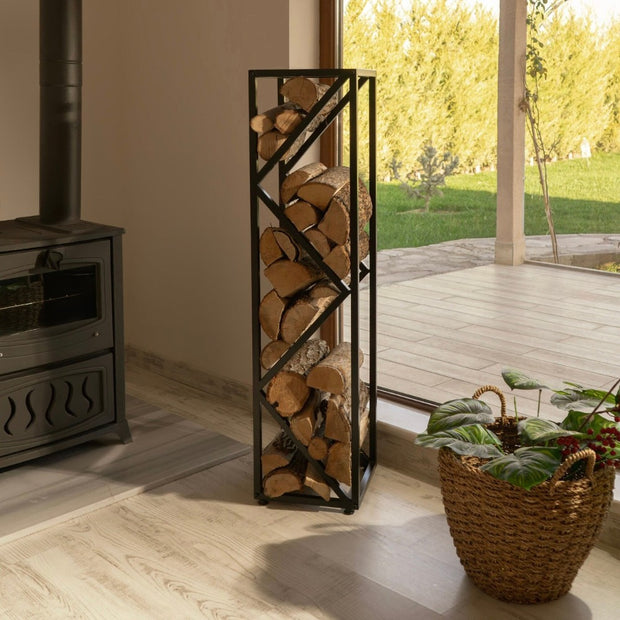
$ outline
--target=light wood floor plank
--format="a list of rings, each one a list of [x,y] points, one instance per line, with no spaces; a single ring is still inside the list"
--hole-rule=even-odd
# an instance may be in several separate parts
[[[456,393],[455,386],[473,386],[473,382],[489,375],[481,370],[495,371],[506,366],[513,366],[560,386],[565,379],[604,387],[620,374],[620,326],[617,300],[620,296],[620,277],[593,271],[551,268],[540,264],[527,264],[516,267],[489,265],[420,278],[378,288],[378,342],[381,349],[378,366],[379,382],[389,388],[440,401],[443,395]],[[361,329],[368,330],[368,319],[362,315]],[[444,380],[437,383],[437,376],[443,374]],[[459,369],[457,374],[450,368],[450,364]],[[362,291],[362,295],[367,299],[368,291]],[[438,389],[434,397],[432,388]]]

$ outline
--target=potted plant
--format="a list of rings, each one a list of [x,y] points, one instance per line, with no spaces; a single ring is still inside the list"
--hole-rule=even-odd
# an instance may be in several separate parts
[[[563,388],[552,390],[551,403],[568,412],[560,423],[540,416],[541,392],[550,388],[514,369],[505,369],[501,375],[510,389],[539,390],[537,417],[523,417],[518,414],[516,399],[514,416],[507,416],[504,392],[494,386],[483,386],[470,398],[451,400],[437,407],[430,417],[426,431],[417,437],[416,444],[439,449],[439,473],[446,516],[458,555],[467,573],[478,587],[495,598],[517,603],[538,603],[553,600],[568,592],[573,580],[595,542],[612,499],[616,468],[620,467],[620,379],[607,392],[566,382]],[[500,401],[500,417],[495,417],[489,405],[478,398],[486,392],[496,393]]]

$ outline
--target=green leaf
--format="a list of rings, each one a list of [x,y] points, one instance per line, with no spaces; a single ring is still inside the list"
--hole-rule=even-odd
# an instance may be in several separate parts
[[[563,390],[556,390],[554,395],[550,399],[552,404],[561,409],[566,410],[591,411],[602,401],[607,391],[590,389],[584,389],[580,386],[576,384],[566,384],[573,387]],[[614,396],[608,395],[604,404],[614,405]]]
[[[457,454],[464,456],[474,456],[485,459],[498,457],[504,453],[500,450],[501,443],[497,436],[482,425],[474,424],[432,434],[418,434],[415,443],[426,447],[437,448],[447,447]]]
[[[537,380],[530,377],[518,370],[510,368],[507,368],[502,371],[502,376],[507,385],[512,389],[521,389],[526,390],[543,389],[548,387]]]
[[[497,458],[483,465],[481,469],[498,479],[506,481],[514,485],[528,490],[550,478],[561,464],[561,452],[559,448],[537,447],[518,448],[514,453]]]
[[[528,418],[519,422],[519,433],[522,445],[541,444],[558,438],[572,435],[582,439],[588,436],[576,430],[578,429],[570,430],[566,429],[552,421],[542,418]]]
[[[494,422],[494,418],[491,408],[483,401],[470,398],[452,400],[442,404],[434,410],[429,419],[427,429],[427,433],[432,434],[453,428],[475,424],[486,424]]]
[[[587,412],[571,410],[560,425],[563,428],[570,431],[577,431],[581,429],[581,433],[587,435],[588,428],[592,430],[592,437],[598,435],[603,428],[618,427],[618,424],[600,414],[595,414],[587,425],[581,428],[585,420],[589,415]]]

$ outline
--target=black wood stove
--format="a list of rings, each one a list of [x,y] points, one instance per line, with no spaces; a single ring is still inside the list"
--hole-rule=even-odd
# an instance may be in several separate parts
[[[124,442],[132,441],[125,415],[123,338],[121,229],[80,220],[82,21],[81,0],[40,0],[40,194],[39,215],[0,223],[0,469],[80,443],[106,433],[116,432]]]

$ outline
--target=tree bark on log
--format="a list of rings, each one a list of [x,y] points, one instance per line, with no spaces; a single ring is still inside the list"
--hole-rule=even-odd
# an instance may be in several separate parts
[[[263,478],[263,491],[266,496],[273,498],[278,497],[286,493],[300,491],[304,488],[304,483],[307,466],[307,461],[301,454],[297,452],[290,464],[286,467],[279,468],[272,471]]]
[[[282,183],[280,190],[280,198],[282,203],[286,204],[294,198],[299,188],[308,181],[318,176],[328,169],[322,162],[313,162],[299,168],[287,175]]]
[[[271,340],[275,340],[279,339],[281,322],[283,314],[287,305],[287,299],[280,297],[275,290],[271,290],[263,297],[259,305],[259,321],[262,328],[265,333]]]
[[[347,391],[351,383],[351,343],[347,342],[342,342],[335,347],[326,358],[317,364],[307,375],[307,382],[308,386],[326,392],[333,394],[342,394]],[[359,366],[363,365],[363,354],[361,350],[359,352]]]
[[[316,339],[310,339],[297,351],[285,365],[283,369],[292,371],[305,376],[314,366],[328,355],[329,351],[329,346],[324,340]]]
[[[306,384],[306,377],[302,374],[287,370],[283,370],[274,376],[267,386],[266,391],[266,399],[276,410],[283,417],[290,417],[301,410],[307,401],[311,391]]]
[[[272,264],[263,271],[265,275],[272,285],[280,297],[289,297],[305,289],[322,278],[323,274],[314,265],[309,262],[280,259]]]

